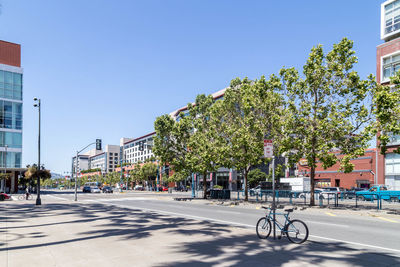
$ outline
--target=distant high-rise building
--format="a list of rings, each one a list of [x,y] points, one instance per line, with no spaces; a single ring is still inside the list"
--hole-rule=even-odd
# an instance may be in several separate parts
[[[23,170],[21,165],[22,163],[22,117],[23,95],[23,70],[21,67],[21,45],[0,40],[0,171],[5,172],[11,175],[11,179],[1,182],[0,191],[11,192],[17,192],[18,188],[18,177]]]

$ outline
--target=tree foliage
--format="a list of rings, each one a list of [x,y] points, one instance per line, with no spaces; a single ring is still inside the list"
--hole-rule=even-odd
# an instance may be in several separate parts
[[[175,173],[187,173],[190,168],[187,159],[190,135],[192,131],[191,125],[189,119],[184,117],[182,113],[176,122],[170,115],[166,114],[157,118],[154,124],[156,135],[154,138],[154,143],[153,152],[160,161],[161,165],[168,165],[173,167]]]
[[[206,180],[207,172],[211,172],[216,171],[219,167],[217,163],[218,161],[217,144],[216,137],[217,137],[215,129],[210,119],[212,115],[211,112],[211,108],[215,102],[211,95],[207,96],[202,94],[197,96],[194,104],[189,104],[188,106],[189,116],[185,118],[190,122],[190,126],[192,130],[188,143],[188,151],[186,157],[187,164],[189,168],[182,173],[177,173],[176,176],[183,180],[190,175],[189,171],[196,173],[201,173],[203,176],[203,197],[206,198],[207,184]]]
[[[259,183],[268,179],[268,177],[266,173],[261,171],[260,169],[256,168],[257,169],[253,169],[249,172],[248,177],[249,181],[249,185],[252,187],[254,187]]]
[[[372,105],[373,93],[376,84],[372,75],[363,81],[353,68],[357,61],[353,48],[353,42],[345,38],[339,43],[334,45],[329,53],[325,54],[321,45],[313,48],[306,63],[303,68],[303,77],[295,68],[283,68],[280,72],[284,94],[287,99],[286,106],[287,117],[284,123],[284,134],[280,139],[284,145],[284,150],[292,152],[290,155],[293,161],[297,162],[302,156],[306,158],[310,169],[311,191],[311,199],[310,204],[314,206],[314,194],[315,172],[317,161],[321,161],[323,168],[328,168],[340,161],[343,172],[352,172],[353,166],[349,159],[362,155],[372,136],[371,127],[374,122],[374,106]],[[338,158],[336,151],[340,151],[344,156]]]

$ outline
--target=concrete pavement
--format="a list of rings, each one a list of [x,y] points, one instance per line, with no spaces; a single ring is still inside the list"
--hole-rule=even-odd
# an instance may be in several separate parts
[[[73,203],[59,200],[43,195],[44,205],[36,207],[33,201],[13,201],[0,203],[0,266],[12,267],[25,266],[175,266],[308,266],[400,266],[400,258],[388,253],[352,249],[335,242],[307,242],[301,245],[290,244],[287,239],[277,240],[259,240],[255,234],[254,229],[248,229],[222,224],[186,218],[130,208],[131,209],[97,203]]]

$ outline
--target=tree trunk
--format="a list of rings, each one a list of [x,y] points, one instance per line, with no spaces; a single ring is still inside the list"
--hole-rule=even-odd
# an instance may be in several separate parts
[[[206,182],[207,178],[207,172],[206,172],[204,173],[203,174],[203,198],[206,199],[207,185],[207,180]]]
[[[248,181],[247,183],[248,179],[247,181],[248,177],[248,172],[246,169],[244,172],[244,176],[245,192],[245,201],[248,201]]]
[[[314,193],[315,185],[315,167],[313,166],[311,166],[310,175],[310,192],[311,190],[310,197],[310,206],[314,206],[315,204],[315,197]]]

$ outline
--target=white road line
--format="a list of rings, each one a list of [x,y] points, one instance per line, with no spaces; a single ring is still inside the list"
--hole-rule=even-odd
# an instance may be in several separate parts
[[[131,209],[137,209],[145,211],[159,212],[159,213],[177,216],[182,217],[195,219],[207,221],[212,221],[226,224],[236,226],[242,226],[242,227],[254,229],[256,225],[251,225],[221,220],[198,216],[196,216],[184,214],[153,209],[135,207],[124,205],[111,203],[111,205],[113,205]],[[309,237],[326,240],[348,244],[353,245],[361,246],[370,248],[377,249],[385,250],[393,252],[400,253],[400,250],[377,246],[348,241],[336,239],[324,237],[313,235],[309,235]],[[94,201],[97,202],[102,203],[99,201]]]
[[[337,239],[322,237],[313,235],[309,235],[310,237],[327,240],[331,241],[340,242],[353,245],[362,246],[377,249],[386,250],[398,253],[400,253],[400,250],[388,248],[377,246],[365,244],[354,242],[341,240]]]
[[[57,196],[49,195],[45,195],[43,196],[50,197],[57,199],[64,200],[69,200],[67,198],[55,197]]]
[[[351,226],[347,225],[336,224],[330,223],[321,222],[313,221],[307,221],[308,223],[313,224],[319,224],[332,226],[345,228],[349,228]]]

